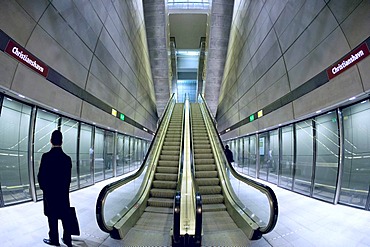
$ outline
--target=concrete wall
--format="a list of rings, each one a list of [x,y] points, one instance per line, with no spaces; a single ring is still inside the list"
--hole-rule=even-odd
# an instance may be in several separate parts
[[[227,57],[216,118],[218,122],[218,127],[221,132],[282,97],[306,82],[338,60],[369,37],[370,33],[370,1],[366,0],[349,1],[345,0],[309,0],[281,0],[249,1],[235,0],[234,13]],[[370,58],[368,57],[359,63],[320,87],[263,117],[225,134],[222,138],[229,138],[250,133],[307,116],[318,110],[334,105],[353,96],[370,91]]]
[[[56,0],[52,1],[44,0],[0,0],[0,27],[5,33],[40,59],[72,82],[142,125],[152,130],[156,129],[157,114],[146,39],[142,0]],[[86,121],[92,121],[102,125],[111,127],[123,132],[147,138],[152,138],[147,133],[119,120],[56,86],[4,53],[0,51],[0,87],[4,90],[22,94],[31,100],[52,108],[57,108],[61,112]]]

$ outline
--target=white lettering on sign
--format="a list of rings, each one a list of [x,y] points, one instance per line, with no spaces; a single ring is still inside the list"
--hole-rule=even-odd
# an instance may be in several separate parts
[[[12,49],[12,53],[21,59],[25,62],[41,72],[42,73],[44,72],[44,68],[38,64],[37,65],[37,61],[35,60],[30,59],[27,54],[25,54],[21,51],[19,51],[17,47],[13,47]]]
[[[347,60],[345,60],[341,63],[337,65],[338,66],[332,68],[332,71],[333,75],[334,75],[339,72],[343,69],[345,68],[357,60],[361,57],[365,55],[364,51],[362,50],[359,51],[359,52],[353,55]]]
[[[362,44],[352,51],[347,55],[336,62],[326,70],[329,80],[340,74],[354,65],[364,59],[370,54],[369,49],[366,42],[362,43]]]

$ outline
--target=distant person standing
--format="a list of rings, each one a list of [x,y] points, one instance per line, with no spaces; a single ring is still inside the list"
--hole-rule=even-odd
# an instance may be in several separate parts
[[[225,149],[224,151],[227,159],[230,164],[233,162],[234,162],[233,155],[232,151],[229,149],[229,145],[227,145],[226,144]]]
[[[64,153],[61,147],[63,138],[62,134],[59,130],[55,130],[52,134],[50,140],[52,147],[50,151],[42,155],[38,176],[38,179],[40,188],[43,192],[44,214],[48,217],[49,231],[49,239],[43,239],[44,243],[50,245],[59,246],[58,219],[61,219],[64,231],[62,240],[68,247],[72,246],[72,242],[68,227],[69,223],[68,214],[70,206],[69,195],[69,191],[71,180],[71,174],[72,162],[70,157]]]

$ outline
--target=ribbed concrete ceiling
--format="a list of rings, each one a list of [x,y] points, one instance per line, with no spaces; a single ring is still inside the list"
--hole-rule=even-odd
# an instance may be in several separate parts
[[[176,43],[176,49],[198,49],[200,46],[200,41],[202,37],[206,37],[206,33],[207,15],[205,14],[189,14],[186,13],[182,14],[169,14],[170,37],[175,37]]]

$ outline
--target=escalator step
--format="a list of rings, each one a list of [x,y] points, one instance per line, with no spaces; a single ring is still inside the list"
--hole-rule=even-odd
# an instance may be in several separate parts
[[[195,155],[200,154],[213,154],[212,151],[212,149],[210,148],[203,148],[197,147],[199,148],[194,148],[194,151]]]
[[[219,178],[217,177],[213,178],[197,178],[196,181],[199,187],[200,186],[205,186],[218,185],[219,183]]]
[[[210,186],[199,186],[199,192],[200,192],[202,196],[212,194],[220,194],[221,192],[221,187],[217,185],[214,185]]]
[[[176,142],[168,141],[164,141],[163,146],[174,146],[178,148],[180,147],[180,141]]]
[[[178,168],[176,167],[171,167],[159,166],[156,168],[156,172],[158,173],[162,173],[177,174],[178,172]]]
[[[161,153],[162,155],[166,155],[179,156],[180,152],[180,150],[162,150]]]
[[[195,176],[197,178],[217,178],[218,176],[218,172],[216,171],[196,171]]]
[[[211,212],[220,211],[224,211],[226,210],[226,206],[223,204],[204,204],[206,205],[202,205],[202,211],[205,212]]]
[[[173,212],[173,208],[170,208],[158,207],[149,206],[145,208],[145,212],[152,212],[157,213],[168,214],[172,214]]]
[[[150,193],[151,197],[160,198],[174,198],[176,191],[175,190],[167,189],[152,188],[150,191]]]
[[[213,159],[213,153],[195,153],[195,156],[194,154],[195,159]]]
[[[179,159],[179,155],[165,155],[161,154],[159,158],[160,160],[173,161],[178,161]]]
[[[155,179],[158,180],[173,181],[177,181],[178,177],[178,176],[177,172],[176,174],[166,173],[155,173]]]
[[[153,198],[153,197],[148,199],[148,205],[150,206],[157,207],[161,207],[172,208],[173,206],[173,199],[165,198]]]
[[[208,139],[206,140],[200,140],[194,139],[193,141],[194,145],[210,145],[210,143]]]
[[[166,181],[154,180],[152,184],[153,189],[154,188],[167,189],[176,189],[177,183],[177,181]]]
[[[200,165],[198,164],[195,167],[197,172],[198,171],[215,171],[216,169],[216,165]]]
[[[194,148],[195,150],[202,149],[207,149],[211,150],[211,146],[210,143],[204,144],[195,144],[194,142]]]
[[[219,204],[223,203],[224,198],[223,195],[217,194],[215,195],[202,195],[202,203],[205,204]]]
[[[178,160],[176,161],[160,160],[158,162],[158,167],[175,167],[177,170],[178,165],[179,167],[179,162]]]
[[[166,145],[168,146],[164,145],[163,144],[162,151],[165,150],[179,150],[180,148],[180,146],[176,146]]]
[[[201,164],[215,164],[215,162],[213,158],[201,159],[199,159],[195,158],[195,163],[196,165]]]

